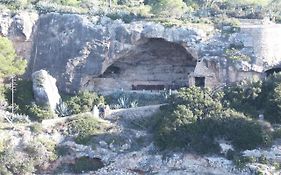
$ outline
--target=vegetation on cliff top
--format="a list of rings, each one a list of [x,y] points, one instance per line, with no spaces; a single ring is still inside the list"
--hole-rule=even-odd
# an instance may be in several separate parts
[[[1,0],[0,3],[11,10],[28,9],[34,9],[41,13],[55,12],[66,13],[80,13],[92,15],[106,15],[114,19],[121,19],[126,22],[129,22],[133,20],[146,19],[148,20],[158,18],[163,19],[175,18],[181,21],[187,21],[195,23],[204,23],[210,19],[215,22],[214,18],[221,18],[225,17],[232,18],[256,18],[261,19],[265,17],[268,17],[277,22],[281,22],[280,3],[278,0],[240,0],[236,1],[226,0],[205,0],[207,1],[199,0],[46,0]]]

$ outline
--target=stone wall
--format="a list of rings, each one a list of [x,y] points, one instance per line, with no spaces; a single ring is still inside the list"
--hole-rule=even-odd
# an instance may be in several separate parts
[[[21,11],[14,15],[9,11],[8,10],[1,13],[0,14],[0,35],[7,36],[13,43],[17,54],[24,58],[28,60],[30,60],[31,55],[33,47],[34,37],[33,39],[34,30],[36,27],[36,21],[37,21],[39,17],[37,13],[31,12]]]
[[[240,32],[234,35],[235,41],[239,40],[240,41],[244,44],[245,48],[245,52],[253,51],[252,52],[253,56],[256,57],[255,65],[256,64],[260,66],[268,66],[276,64],[280,62],[281,60],[281,24],[276,24],[271,22],[267,22],[254,20],[242,20]]]

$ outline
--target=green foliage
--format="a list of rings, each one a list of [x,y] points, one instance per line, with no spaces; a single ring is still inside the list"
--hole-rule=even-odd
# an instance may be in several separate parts
[[[241,113],[223,108],[221,101],[221,95],[212,95],[208,89],[200,89],[192,86],[191,88],[181,89],[178,94],[172,96],[169,105],[163,106],[157,117],[158,119],[154,132],[156,144],[163,149],[179,147],[180,148],[186,148],[191,149],[199,153],[217,153],[220,149],[216,140],[222,138],[231,141],[234,147],[239,150],[252,149],[261,146],[266,146],[271,144],[272,137],[271,136],[271,132],[258,122],[248,118]]]
[[[244,113],[250,116],[258,116],[261,111],[260,110],[260,104],[261,102],[259,96],[261,95],[262,91],[262,81],[253,81],[253,82],[243,80],[245,81],[238,82],[233,84],[229,86],[224,87],[223,91],[224,93],[223,99],[222,99],[224,106],[228,108],[232,108],[236,110]]]
[[[181,0],[152,0],[148,1],[148,3],[152,8],[152,13],[153,13],[158,16],[171,17],[179,17],[185,12],[186,4]]]
[[[69,109],[71,109],[71,113],[73,114],[77,114],[91,111],[95,105],[104,104],[104,100],[103,96],[100,96],[93,92],[83,91],[85,92],[80,92],[75,96],[69,98],[65,101]]]
[[[77,159],[76,160],[74,166],[72,167],[72,171],[76,173],[83,173],[91,171],[95,171],[103,167],[104,166],[102,162],[98,159],[92,159],[88,157],[82,157]]]
[[[7,175],[18,174],[27,174],[34,173],[35,171],[34,162],[31,158],[16,154],[11,148],[7,147],[4,151],[0,153],[0,170],[1,174]],[[19,157],[20,156],[22,157]]]
[[[84,114],[86,115],[80,115],[78,116],[74,119],[69,122],[69,133],[76,135],[75,142],[81,144],[86,144],[90,141],[91,137],[102,132],[103,132],[105,125],[103,122],[89,114]]]
[[[65,5],[54,3],[47,2],[41,1],[37,3],[36,2],[35,9],[40,13],[48,13],[53,12],[62,13],[83,14],[84,14],[88,12],[88,9],[86,8],[82,8],[78,6],[73,4],[74,5]]]
[[[59,4],[69,6],[78,6],[81,2],[83,0],[53,0],[53,2]]]
[[[1,83],[0,88],[0,102],[6,101],[6,94],[5,96],[7,88],[3,85]]]
[[[231,60],[234,61],[245,61],[250,62],[251,60],[252,59],[248,56],[242,53],[240,52],[242,51],[232,48],[228,49],[226,49],[225,52],[226,57]]]
[[[32,81],[26,80],[18,80],[16,81],[15,92],[14,97],[15,102],[18,106],[19,107],[19,111],[17,112],[21,113],[28,114],[28,108],[34,100],[34,97],[32,87]]]
[[[19,75],[24,73],[27,64],[26,60],[24,60],[18,57],[17,56],[12,43],[10,40],[5,37],[0,36],[0,78],[1,78],[14,75]]]
[[[242,112],[253,117],[257,117],[260,113],[264,113],[265,119],[272,123],[280,123],[281,121],[281,80],[281,74],[275,74],[268,77],[264,81],[250,82],[244,81],[233,84],[224,88],[224,92],[223,103],[225,107],[230,107]]]
[[[35,133],[41,133],[43,130],[42,124],[40,123],[34,123],[30,126],[30,130]]]
[[[275,129],[273,133],[273,138],[276,139],[281,139],[281,128],[277,128],[279,129]]]
[[[18,10],[26,8],[30,2],[30,0],[1,0],[0,3],[1,4],[5,4],[5,6],[11,10]]]
[[[130,7],[124,6],[117,6],[108,13],[105,15],[113,20],[120,19],[126,23],[129,23],[135,20],[144,19],[142,18],[147,18],[151,17],[151,15],[150,10],[151,10],[150,6],[144,5],[141,5],[137,6]]]
[[[177,94],[172,95],[170,99],[169,98],[170,104],[177,105],[184,105],[189,109],[190,109],[196,118],[196,119],[200,120],[201,119],[210,117],[217,113],[221,112],[223,108],[220,102],[219,96],[213,96],[210,89],[202,89],[193,86],[193,87],[181,89]]]
[[[28,107],[28,114],[33,120],[40,121],[47,119],[50,119],[54,118],[55,115],[52,110],[48,107],[44,107],[38,106],[34,104]]]
[[[56,154],[59,156],[63,156],[70,155],[72,151],[71,148],[67,147],[69,146],[61,145],[57,145],[56,149],[55,147],[56,151]]]
[[[272,122],[277,123],[281,123],[281,82],[279,82],[273,90],[267,93],[267,102],[265,110],[266,119]]]

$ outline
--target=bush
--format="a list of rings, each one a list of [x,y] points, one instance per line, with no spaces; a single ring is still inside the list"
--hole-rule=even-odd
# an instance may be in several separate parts
[[[171,17],[178,17],[182,16],[185,11],[186,5],[182,0],[149,0],[148,3],[152,8],[152,12],[156,15],[158,16]]]
[[[17,112],[21,113],[28,114],[28,110],[29,105],[31,105],[33,101],[34,103],[34,98],[32,86],[32,81],[28,80],[20,80],[16,81],[15,91],[14,96],[15,103],[18,105],[19,109]]]
[[[43,130],[42,124],[40,123],[32,123],[34,124],[30,125],[30,130],[35,133],[41,133]]]
[[[244,54],[239,50],[232,48],[230,49],[226,49],[225,52],[225,56],[232,61],[242,61],[251,62],[251,58],[248,56]]]
[[[223,91],[224,91],[223,103],[225,107],[233,108],[246,114],[247,115],[256,117],[260,114],[264,113],[265,119],[272,123],[281,123],[281,73],[271,75],[262,81],[251,82],[249,81],[242,81],[225,87]]]
[[[74,166],[72,167],[72,171],[76,173],[83,173],[91,171],[95,171],[103,167],[104,166],[100,159],[95,158],[93,159],[92,159],[88,157],[81,157],[77,159],[76,158]]]
[[[278,83],[271,92],[267,92],[267,101],[265,111],[265,118],[271,122],[276,123],[281,123],[281,83]]]
[[[65,13],[82,14],[88,13],[87,12],[87,10],[79,7],[73,6],[67,6],[54,3],[39,1],[35,6],[36,10],[40,13],[48,13],[52,12]]]
[[[75,140],[76,143],[83,144],[87,144],[90,140],[93,135],[99,134],[104,131],[103,130],[105,126],[103,122],[89,114],[85,114],[87,115],[80,115],[78,116],[74,119],[69,122],[69,133],[72,134],[76,135]]]
[[[7,148],[2,152],[0,154],[0,170],[1,174],[7,175],[18,174],[31,174],[35,172],[34,161],[30,158],[26,156],[26,157],[21,154],[16,154],[11,148]]]
[[[27,61],[22,59],[17,56],[14,48],[12,43],[8,38],[0,36],[0,68],[1,66],[0,73],[0,78],[1,78],[14,75],[20,75],[24,73],[27,65]]]
[[[254,82],[248,81],[242,81],[230,85],[225,87],[224,88],[223,90],[224,94],[222,100],[223,103],[226,108],[232,108],[245,114],[249,116],[255,116],[257,117],[261,111],[259,111],[261,108],[261,102],[260,98],[259,98],[262,92],[262,81],[252,81]]]
[[[0,3],[5,4],[7,8],[9,8],[11,10],[17,10],[26,8],[29,2],[28,0],[1,0]]]
[[[197,87],[191,87],[189,88],[182,88],[178,93],[171,96],[169,100],[169,103],[173,105],[172,108],[174,108],[174,110],[177,105],[185,105],[188,109],[192,111],[197,120],[210,117],[217,113],[221,112],[223,108],[222,104],[220,102],[220,96],[213,96],[213,95],[210,89],[201,89]]]
[[[222,138],[231,141],[234,147],[239,150],[252,149],[257,147],[270,145],[272,140],[271,131],[265,128],[258,122],[248,118],[241,113],[223,108],[220,102],[220,98],[212,96],[207,89],[200,90],[199,88],[193,87],[185,89],[181,89],[178,94],[172,97],[170,103],[162,108],[160,114],[157,115],[158,121],[154,131],[154,137],[157,145],[163,149],[180,147],[178,148],[187,148],[203,154],[208,153],[218,153],[220,149],[219,145],[215,140]]]
[[[38,106],[34,104],[34,105],[29,106],[28,109],[28,115],[34,120],[38,121],[42,122],[41,121],[46,119],[50,119],[54,118],[55,114],[53,112],[49,107],[44,107],[46,108],[39,106]]]
[[[91,111],[95,105],[97,106],[100,104],[104,104],[104,99],[103,97],[96,94],[97,93],[93,93],[86,91],[84,92],[80,92],[75,96],[67,98],[65,101],[69,109],[71,109],[71,113],[73,114],[77,114]]]

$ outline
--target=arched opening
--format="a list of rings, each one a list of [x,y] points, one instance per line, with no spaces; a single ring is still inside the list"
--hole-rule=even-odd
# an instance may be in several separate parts
[[[168,42],[163,39],[152,38],[148,40],[148,42],[138,46],[128,54],[111,65],[94,83],[95,89],[100,90],[114,90],[118,89],[131,90],[153,90],[172,89],[176,89],[189,86],[188,75],[195,70],[196,60],[191,54],[187,52],[185,48],[179,44]]]

